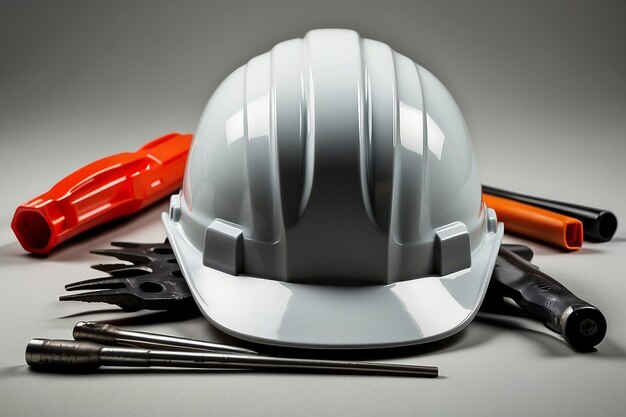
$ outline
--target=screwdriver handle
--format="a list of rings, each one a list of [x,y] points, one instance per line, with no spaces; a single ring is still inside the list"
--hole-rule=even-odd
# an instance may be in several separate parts
[[[607,331],[607,325],[605,317],[596,307],[579,298],[557,281],[537,268],[529,262],[505,247],[501,247],[492,276],[491,283],[494,291],[504,297],[510,298],[523,310],[541,318],[548,328],[559,334],[576,349],[583,350],[590,350],[602,341]]]
[[[93,162],[73,172],[61,180],[48,191],[21,205],[16,209],[11,226],[18,240],[26,251],[39,255],[48,255],[57,245],[70,238],[102,224],[134,213],[174,193],[181,187],[187,155],[192,139],[192,134],[171,133],[149,142],[136,151],[112,155]]]
[[[43,370],[65,370],[82,371],[95,370],[101,366],[100,354],[102,346],[95,343],[81,341],[38,339],[39,338],[30,340],[27,346],[25,355],[26,363],[34,369]]]

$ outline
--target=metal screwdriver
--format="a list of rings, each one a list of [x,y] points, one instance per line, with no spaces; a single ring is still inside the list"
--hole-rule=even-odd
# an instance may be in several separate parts
[[[87,371],[94,370],[101,366],[144,367],[157,366],[166,367],[272,370],[380,375],[436,378],[438,374],[438,367],[397,364],[307,359],[298,359],[239,354],[157,350],[129,347],[109,347],[90,342],[67,340],[32,339],[26,349],[26,363],[35,369],[53,371]]]
[[[254,355],[258,355],[258,352],[240,347],[220,344],[194,339],[145,332],[125,330],[109,324],[90,321],[80,321],[75,326],[73,330],[73,336],[76,341],[89,341],[106,345],[118,345],[145,348],[154,348],[168,350],[175,350],[213,352],[227,352]]]

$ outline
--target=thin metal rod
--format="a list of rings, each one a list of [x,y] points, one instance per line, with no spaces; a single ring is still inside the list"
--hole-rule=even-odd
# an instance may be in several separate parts
[[[208,353],[155,350],[127,347],[110,347],[88,342],[62,340],[34,339],[28,344],[26,351],[26,361],[31,367],[41,370],[74,371],[93,370],[101,366],[144,367],[157,366],[166,367],[240,369],[341,373],[375,375],[424,377],[436,378],[438,374],[438,367],[397,364],[307,359],[277,358],[258,355],[249,355],[222,353]]]
[[[73,336],[76,341],[89,341],[106,345],[114,345],[129,346],[152,349],[176,350],[208,352],[228,352],[252,355],[258,355],[258,352],[240,347],[220,344],[194,339],[144,332],[125,330],[109,324],[90,321],[80,321],[75,326],[73,330]]]

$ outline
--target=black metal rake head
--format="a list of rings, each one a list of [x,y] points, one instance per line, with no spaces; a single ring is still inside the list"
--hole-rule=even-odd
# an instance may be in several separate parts
[[[117,305],[126,311],[136,311],[141,309],[156,310],[173,310],[197,308],[169,243],[142,244],[125,242],[112,242],[111,245],[118,248],[91,251],[91,253],[113,257],[130,263],[97,264],[91,268],[107,273],[111,276],[70,283],[64,287],[68,291],[88,290],[85,292],[58,297],[62,301],[103,302]]]

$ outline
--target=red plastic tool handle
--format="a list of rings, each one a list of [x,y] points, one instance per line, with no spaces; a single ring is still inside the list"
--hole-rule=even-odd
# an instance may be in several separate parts
[[[56,246],[62,242],[89,229],[107,222],[136,212],[177,191],[181,187],[187,155],[192,139],[192,134],[172,133],[151,141],[135,152],[116,154],[96,161],[74,172],[60,181],[47,192],[18,207],[14,215],[11,226],[20,243],[27,252],[46,256]]]

